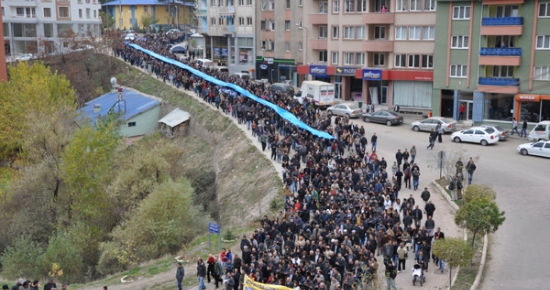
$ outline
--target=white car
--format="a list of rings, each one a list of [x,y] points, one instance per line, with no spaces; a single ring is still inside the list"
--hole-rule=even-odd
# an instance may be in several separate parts
[[[518,152],[525,156],[528,155],[532,155],[546,157],[550,158],[550,141],[543,141],[539,142],[531,143],[526,143],[522,144],[517,147]]]
[[[15,61],[27,61],[33,59],[33,55],[31,54],[24,54],[20,56],[15,59]]]
[[[128,33],[130,34],[126,34],[124,38],[126,40],[133,40],[131,41],[135,40],[135,34],[133,33]]]
[[[451,140],[457,143],[464,142],[468,142],[481,144],[483,146],[490,144],[496,144],[499,140],[499,135],[493,130],[481,127],[473,127],[468,129],[456,132],[451,135]]]

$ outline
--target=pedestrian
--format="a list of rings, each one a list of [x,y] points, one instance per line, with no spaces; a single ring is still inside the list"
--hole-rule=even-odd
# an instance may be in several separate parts
[[[418,205],[416,205],[414,210],[412,211],[412,215],[415,225],[416,228],[419,228],[422,220],[423,216],[422,210],[420,210]],[[416,242],[416,239],[415,240]]]
[[[476,169],[476,166],[474,162],[472,157],[471,156],[466,166],[466,168],[468,175],[468,185],[471,185],[472,181],[473,175]]]
[[[202,290],[206,289],[206,287],[204,283],[204,279],[206,275],[206,266],[205,266],[203,261],[202,258],[199,258],[197,262],[197,276],[199,281],[199,285],[198,290]]]
[[[448,189],[449,189],[451,193],[451,197],[452,201],[456,201],[457,200],[456,185],[455,177],[453,176],[449,176],[448,178],[449,184]]]
[[[177,282],[178,290],[182,290],[182,282],[184,278],[185,274],[184,268],[181,262],[178,262],[177,265],[176,278]]]
[[[427,204],[431,196],[430,192],[429,192],[427,187],[426,186],[424,190],[421,194],[421,197],[424,202],[425,206]]]
[[[438,142],[441,143],[442,143],[442,136],[444,133],[445,132],[441,123],[439,123],[437,131],[438,137]]]
[[[372,138],[371,136],[371,140],[372,150],[370,151],[375,152],[376,150],[377,142],[377,138],[378,138],[376,134],[376,132],[374,132]]]
[[[425,222],[425,227],[430,237],[433,237],[433,235],[435,228],[435,220],[434,222],[431,215],[429,215],[428,214],[427,219]]]
[[[456,171],[456,175],[463,174],[463,171],[464,165],[460,157],[457,162],[455,164]]]
[[[399,148],[395,156],[397,163],[397,167],[400,168],[403,160],[403,155],[400,149]]]
[[[434,144],[437,137],[437,132],[433,129],[431,129],[431,131],[429,135],[429,146],[428,144],[427,149],[429,149],[433,150]]]
[[[405,270],[406,264],[407,252],[407,248],[405,248],[405,246],[404,242],[401,242],[398,249],[397,248],[398,259],[399,257],[398,266],[398,273]]]
[[[463,121],[464,119],[464,115],[466,108],[463,103],[461,103],[459,109],[459,116],[458,121]]]
[[[411,173],[413,181],[413,190],[417,190],[419,185],[419,179],[420,173],[418,169],[413,166],[413,169]]]
[[[389,290],[392,288],[396,290],[397,290],[397,288],[395,284],[395,279],[397,275],[397,271],[391,260],[386,263],[385,273],[386,281],[388,289]]]
[[[407,148],[405,148],[403,153],[402,154],[404,162],[405,163],[407,163],[410,156],[410,154]]]
[[[415,146],[414,144],[410,150],[411,164],[414,164],[415,159],[417,152]]]
[[[526,130],[527,130],[527,126],[528,126],[526,118],[524,118],[523,121],[522,127],[522,131],[520,133],[520,137],[527,137]]]
[[[394,111],[397,113],[399,113],[400,109],[399,103],[398,105],[397,102],[394,106]]]
[[[518,130],[518,123],[515,118],[514,120],[513,118],[512,123],[512,128],[511,135],[515,135],[514,134],[515,131],[521,138],[520,133]]]
[[[57,284],[56,286],[55,280],[53,277],[49,282],[44,285],[44,290],[52,290],[57,289]],[[20,279],[21,282],[24,282],[22,281],[24,280]]]

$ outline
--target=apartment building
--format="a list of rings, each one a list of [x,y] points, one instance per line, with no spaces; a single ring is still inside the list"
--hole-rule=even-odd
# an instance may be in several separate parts
[[[466,118],[479,122],[490,120],[510,122],[513,118],[517,120],[527,119],[529,123],[550,119],[550,95],[548,91],[550,78],[550,0],[535,0],[529,1],[517,0],[449,1],[440,0],[438,2],[435,61],[436,60],[433,100],[433,111],[443,115],[457,117],[461,103],[466,109]]]
[[[255,41],[255,8],[253,0],[199,0],[197,16],[199,20],[198,32],[202,34],[205,38],[206,48],[206,57],[213,60],[214,62],[228,67],[230,73],[243,72],[250,73],[254,71]]]
[[[3,0],[1,2],[6,56],[10,56],[14,57],[26,53],[35,53],[37,49],[43,49],[47,53],[53,53],[63,49],[68,44],[62,39],[71,30],[79,35],[84,36],[89,32],[99,35],[101,21],[99,16],[99,12],[101,5],[98,0]]]
[[[337,90],[336,95],[346,100],[361,100],[369,103],[393,105],[397,103],[403,107],[413,107],[427,110],[432,107],[433,73],[433,59],[437,1],[431,0],[303,0],[304,17],[300,23],[308,39],[303,48],[307,50],[306,63],[298,66],[297,71],[300,76],[335,83]]]
[[[305,52],[303,49],[304,31],[299,29],[298,25],[303,16],[303,4],[304,0],[258,0],[256,7],[256,14],[261,16],[256,19],[256,44],[257,50],[255,66],[255,77],[258,79],[264,79],[270,82],[286,82],[297,87],[298,81],[297,68],[296,63],[303,63],[303,56]]]

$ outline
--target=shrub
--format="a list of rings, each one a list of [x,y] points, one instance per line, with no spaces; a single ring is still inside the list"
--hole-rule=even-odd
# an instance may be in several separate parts
[[[27,277],[31,278],[36,277],[40,277],[41,270],[40,269],[41,264],[40,263],[41,257],[44,251],[39,245],[32,241],[31,237],[23,236],[15,240],[11,246],[7,247],[0,257],[1,262],[3,267],[2,272],[3,277],[11,279],[16,279],[22,277]]]
[[[81,278],[83,263],[78,247],[74,245],[68,235],[64,234],[58,234],[50,237],[48,247],[43,256],[42,263],[42,268],[43,276],[49,275],[48,273],[50,272],[54,263],[57,263],[63,271],[63,275],[59,278],[65,283],[71,283],[81,281]]]

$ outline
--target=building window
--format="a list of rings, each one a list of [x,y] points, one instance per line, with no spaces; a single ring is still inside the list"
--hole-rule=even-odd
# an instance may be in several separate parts
[[[128,127],[135,127],[136,126],[136,122],[128,122]]]
[[[433,67],[433,55],[422,55],[422,68],[432,69]]]
[[[420,66],[420,55],[416,55],[413,54],[409,55],[408,56],[408,67],[411,68],[419,68]]]
[[[396,11],[401,12],[407,11],[407,6],[408,0],[396,0]]]
[[[322,14],[327,14],[328,12],[328,2],[326,1],[320,1],[319,4],[319,12],[317,13]]]
[[[435,11],[436,9],[436,0],[424,0],[425,7],[424,8],[425,11]]]
[[[336,51],[332,52],[332,56],[331,61],[332,64],[338,65],[339,61],[339,52],[334,52]]]
[[[458,36],[452,36],[452,41],[451,48],[458,49],[466,49],[468,48],[469,36],[465,35],[460,35]]]
[[[333,13],[339,13],[340,7],[340,0],[333,0],[332,4],[333,6]]]
[[[386,27],[382,26],[375,26],[374,29],[374,39],[386,39],[385,35],[385,31]]]
[[[425,40],[434,40],[435,27],[429,26],[427,27],[423,27],[422,39]]]
[[[383,53],[374,53],[373,56],[373,65],[376,66],[384,66],[385,64],[385,54]]]
[[[421,0],[410,0],[410,11],[421,11]]]
[[[357,33],[357,37],[356,38],[360,40],[361,40],[365,39],[365,35],[366,27],[364,26],[357,26],[356,29]]]
[[[327,29],[328,30],[327,26],[319,26],[319,38],[327,38],[328,34],[328,33]]]
[[[395,67],[406,67],[406,55],[404,54],[395,54],[394,68]]]
[[[269,10],[273,11],[275,8],[275,1],[273,0],[269,0]]]
[[[44,23],[43,25],[44,29],[44,37],[49,38],[53,37],[54,35],[54,33],[53,24]]]
[[[344,0],[344,11],[347,13],[351,13],[355,12],[355,0]]]
[[[268,22],[268,29],[271,31],[275,31],[275,22],[271,20]]]
[[[417,26],[412,26],[410,27],[409,28],[409,40],[420,40],[420,37],[421,27]]]
[[[265,31],[266,29],[266,22],[267,21],[263,20],[259,23],[261,24],[260,26],[260,30]]]
[[[291,7],[291,0],[286,0],[286,9],[290,9]]]
[[[550,2],[545,2],[547,3],[540,3],[539,6],[539,17],[550,17]]]
[[[467,65],[461,65],[457,64],[459,65],[451,65],[451,68],[450,77],[461,78],[466,78],[467,76]]]
[[[242,26],[243,24],[244,26],[244,17],[238,17],[238,24]]]
[[[25,15],[25,9],[21,7],[17,7],[16,10],[16,15],[22,17],[26,16]]]
[[[517,5],[512,5],[500,6],[500,5],[496,7],[496,17],[517,17],[519,12],[519,6]]]
[[[290,42],[285,42],[285,50],[286,52],[290,52]]]
[[[470,19],[470,6],[457,6],[453,8],[453,19],[456,20],[465,20]]]
[[[406,40],[407,38],[407,27],[403,26],[398,26],[396,27],[395,28],[395,40]]]
[[[247,25],[250,26],[253,24],[252,17],[247,17]]]
[[[355,53],[349,52],[344,52],[344,65],[354,65],[354,57]]]
[[[215,2],[216,4],[216,1],[215,0],[211,0],[210,3],[211,1],[210,6],[216,6]]]
[[[550,35],[537,35],[537,38],[536,49],[550,49]]]
[[[339,26],[333,26],[332,29],[332,38],[334,39],[338,39],[339,37]]]
[[[144,6],[143,9],[145,13],[148,13],[148,6]]]
[[[244,0],[239,0],[238,3],[239,6],[244,6]]]
[[[544,67],[535,67],[534,70],[535,70],[534,75],[534,79],[537,80],[550,80],[550,66],[546,66]]]
[[[298,48],[301,52],[303,48],[302,42],[298,42]]]
[[[218,25],[224,25],[224,18],[218,18]]]
[[[247,0],[247,6],[251,6],[252,4],[252,0]]]
[[[290,21],[285,21],[285,29],[286,31],[290,31],[290,27],[291,27]]]
[[[212,17],[211,20],[211,25],[216,25],[217,24],[216,19],[217,18]]]
[[[58,7],[59,14],[58,12],[59,17],[68,18],[70,17],[69,11],[69,7]]]
[[[298,24],[299,29],[302,29],[303,25],[303,23],[301,19],[300,21],[299,19]]]
[[[320,50],[319,53],[319,62],[323,62],[326,63],[327,61],[327,51],[325,50]]]
[[[354,27],[352,26],[344,26],[344,39],[353,39],[354,37]]]
[[[357,0],[357,11],[360,12],[367,12],[367,0]]]
[[[512,66],[494,66],[492,75],[493,77],[502,78],[513,78],[514,76],[514,67]]]
[[[98,18],[97,17],[97,10],[92,11],[95,13],[93,13],[94,15],[94,19]]]
[[[365,53],[356,53],[356,65],[364,65],[365,63]]]
[[[50,18],[51,16],[51,8],[45,8],[43,9],[44,15],[45,18]]]
[[[2,8],[2,15],[5,16],[5,11],[4,7],[0,7]],[[4,26],[6,26],[5,24]],[[6,36],[6,35],[5,34],[5,36]]]
[[[91,17],[90,9],[88,8],[86,8],[86,18],[88,19],[92,18]]]

